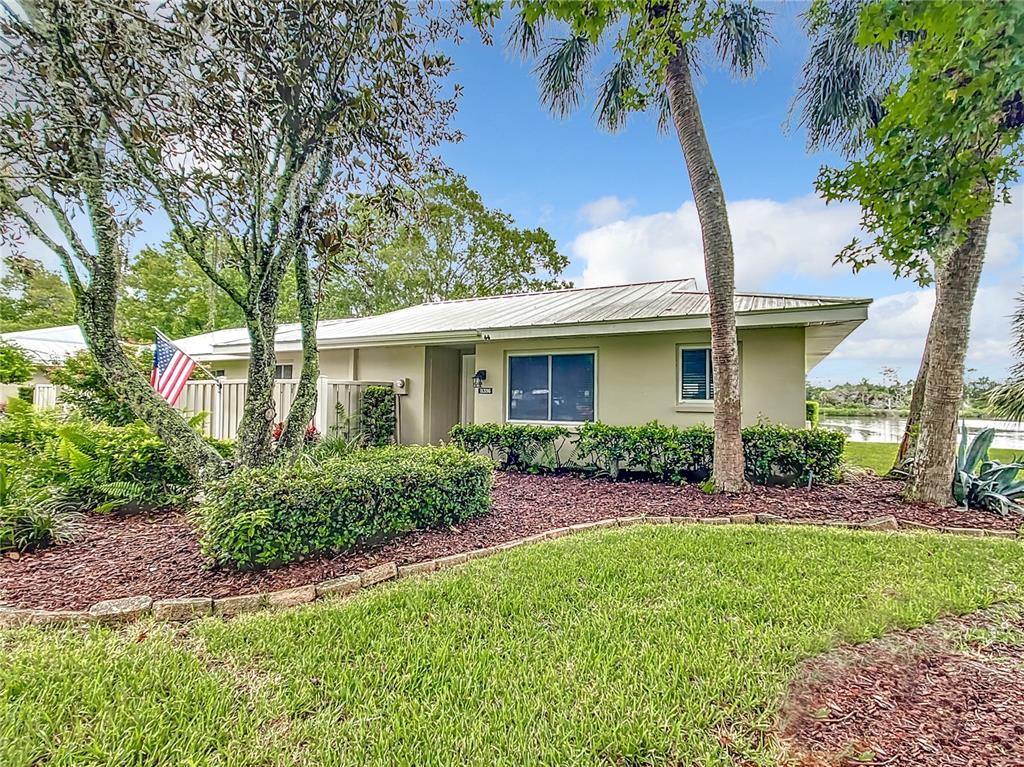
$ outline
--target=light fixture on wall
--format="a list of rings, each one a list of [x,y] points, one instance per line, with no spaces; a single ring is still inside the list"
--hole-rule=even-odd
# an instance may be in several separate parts
[[[475,389],[480,389],[483,383],[487,376],[486,370],[480,369],[475,372],[473,376],[473,385]]]

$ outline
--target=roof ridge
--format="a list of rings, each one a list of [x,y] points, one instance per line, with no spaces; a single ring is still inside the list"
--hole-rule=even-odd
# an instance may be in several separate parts
[[[696,281],[695,277],[680,277],[678,278],[622,283],[606,285],[584,286],[576,286],[543,290],[512,292],[487,296],[480,296],[424,302],[407,308],[412,308],[418,306],[430,306],[478,301],[484,301],[492,299],[557,294],[628,287]]]

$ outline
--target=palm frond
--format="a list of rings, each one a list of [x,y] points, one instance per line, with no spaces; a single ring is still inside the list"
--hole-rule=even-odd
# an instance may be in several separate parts
[[[596,49],[593,43],[580,36],[555,39],[536,68],[536,72],[540,80],[541,102],[559,117],[567,117],[577,109],[584,92],[586,76],[589,70],[590,60]]]
[[[614,133],[622,129],[625,125],[630,111],[626,102],[626,95],[628,90],[635,85],[636,79],[635,66],[628,60],[620,57],[607,72],[599,88],[595,110],[596,119],[599,125]]]
[[[672,125],[671,111],[668,92],[667,88],[662,88],[658,94],[655,106],[657,117],[657,129],[658,133],[664,135],[668,134]]]
[[[715,38],[715,51],[720,60],[727,65],[732,73],[738,77],[750,77],[766,60],[767,44],[775,39],[771,32],[771,21],[772,13],[749,2],[732,2],[727,5],[717,27]]]
[[[878,124],[885,114],[883,101],[896,79],[903,60],[903,44],[862,47],[855,42],[859,26],[860,13],[866,0],[842,0],[838,2],[820,6],[814,15],[805,14],[805,25],[811,38],[811,48],[803,68],[802,80],[790,109],[790,120],[798,113],[800,126],[806,128],[808,148],[814,151],[827,146],[841,148],[848,154],[856,153],[863,145],[867,130]]]
[[[523,59],[531,59],[539,56],[543,43],[543,32],[539,23],[530,23],[525,17],[524,13],[520,12],[513,20],[508,31],[506,42],[506,48]]]
[[[1014,352],[1019,359],[1012,369],[1008,380],[995,388],[989,393],[988,402],[991,409],[1000,417],[1019,422],[1024,421],[1024,291],[1017,298],[1017,308],[1013,321],[1013,332],[1015,336],[1014,347]]]

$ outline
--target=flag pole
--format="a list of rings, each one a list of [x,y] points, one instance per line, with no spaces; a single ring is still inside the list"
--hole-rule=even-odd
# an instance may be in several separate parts
[[[195,364],[195,366],[205,372],[216,383],[218,390],[222,388],[222,383],[217,376],[204,365],[200,363],[189,355],[187,355]],[[155,334],[175,348],[181,351],[177,346],[172,339],[171,339],[158,328],[154,327]]]

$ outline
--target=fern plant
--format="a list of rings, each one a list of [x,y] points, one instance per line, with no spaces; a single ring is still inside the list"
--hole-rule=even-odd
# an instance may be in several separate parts
[[[21,552],[46,545],[70,542],[79,536],[84,528],[84,516],[72,509],[70,505],[58,499],[50,489],[34,486],[26,477],[19,477],[7,464],[0,464],[0,552],[13,551]]]

